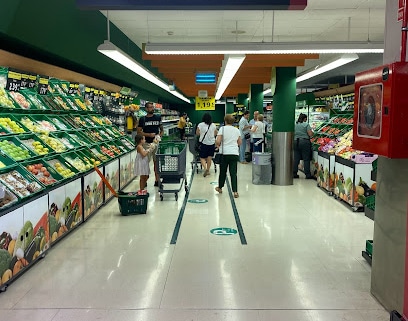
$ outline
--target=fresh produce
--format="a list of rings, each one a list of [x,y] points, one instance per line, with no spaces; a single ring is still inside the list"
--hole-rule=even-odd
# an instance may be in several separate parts
[[[39,136],[41,140],[42,140],[48,145],[55,151],[58,153],[59,153],[63,152],[67,150],[67,148],[59,139],[51,137],[45,134],[42,134]]]
[[[69,156],[65,156],[65,159],[74,167],[79,171],[82,172],[89,170],[93,166],[89,163],[86,164],[78,157],[73,158]]]
[[[7,166],[1,161],[0,162],[0,168],[3,168]]]
[[[100,153],[96,148],[91,149],[91,151],[100,159],[104,162],[109,160],[109,157],[104,154]]]
[[[30,109],[31,107],[31,106],[30,102],[26,100],[26,99],[21,93],[13,91],[10,91],[9,93],[10,95],[19,106],[24,109]]]
[[[45,147],[42,143],[33,139],[23,139],[21,140],[24,145],[32,150],[35,154],[40,155],[44,155],[48,154],[49,150],[49,148]]]
[[[4,88],[3,89],[1,85],[0,88],[0,106],[7,108],[15,108],[15,107],[12,100],[9,98],[7,93]]]
[[[12,133],[24,133],[25,131],[21,126],[14,121],[7,117],[0,117],[0,125],[7,130]]]
[[[48,164],[49,164],[54,167],[54,168],[59,174],[65,178],[71,177],[75,175],[75,173],[70,169],[66,166],[62,164],[57,160],[55,159],[50,159],[52,160],[47,160]]]
[[[26,94],[28,98],[28,99],[36,108],[41,110],[45,110],[47,109],[41,101],[35,94],[28,91],[27,90]]]
[[[0,143],[0,149],[3,151],[16,161],[26,159],[30,157],[30,153],[28,150],[14,144],[14,142],[6,140],[1,140]]]
[[[0,174],[0,181],[7,186],[20,197],[25,197],[30,195],[42,189],[42,188],[37,182],[33,181],[32,182],[25,178],[17,171],[13,169],[13,171]]]
[[[33,174],[40,182],[46,185],[54,184],[54,183],[58,181],[54,178],[53,178],[50,172],[49,168],[44,167],[42,163],[37,163],[35,164],[27,165],[26,168],[29,172]]]
[[[111,150],[102,145],[100,148],[102,153],[106,154],[107,155],[111,158],[114,158],[115,157],[115,153]]]
[[[0,200],[0,209],[2,209],[6,207],[7,206],[11,205],[19,200],[18,199],[13,193],[12,193],[6,189],[5,194],[5,196],[1,199]]]
[[[33,121],[27,117],[25,116],[20,119],[20,122],[32,132],[37,133],[47,133],[37,122]]]

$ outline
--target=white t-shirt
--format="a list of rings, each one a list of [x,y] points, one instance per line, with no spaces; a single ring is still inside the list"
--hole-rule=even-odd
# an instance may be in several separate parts
[[[207,124],[203,122],[202,122],[197,125],[200,132],[199,142],[201,142],[206,145],[214,145],[215,143],[215,133],[216,127],[214,123],[211,123],[210,126]],[[207,131],[207,134],[204,133],[206,133]],[[204,136],[204,140],[203,139]]]
[[[254,131],[252,137],[255,138],[263,138],[264,136],[265,131],[265,127],[264,123],[260,121],[256,121],[254,125],[254,126],[258,127],[257,128],[255,132]]]
[[[220,153],[226,155],[239,155],[238,137],[239,139],[240,135],[240,130],[232,126],[223,126],[219,131],[217,136],[222,136],[221,139]]]

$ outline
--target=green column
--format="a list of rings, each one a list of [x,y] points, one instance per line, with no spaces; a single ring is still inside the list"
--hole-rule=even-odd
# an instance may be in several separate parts
[[[293,149],[294,123],[296,100],[296,67],[281,67],[276,69],[276,89],[273,98],[273,132],[272,136],[273,162],[273,174],[272,183],[276,185],[293,185]]]
[[[251,120],[253,115],[254,111],[259,111],[261,114],[263,111],[263,84],[251,84],[250,87],[250,96],[249,94],[250,99],[249,104],[250,115]]]
[[[237,104],[240,105],[244,105],[247,110],[248,108],[248,94],[244,93],[239,93],[237,97]]]
[[[296,97],[296,67],[278,67],[276,70],[276,81],[277,79],[276,90],[273,99],[273,132],[294,132]]]
[[[230,114],[234,112],[234,106],[233,102],[226,102],[226,114]]]

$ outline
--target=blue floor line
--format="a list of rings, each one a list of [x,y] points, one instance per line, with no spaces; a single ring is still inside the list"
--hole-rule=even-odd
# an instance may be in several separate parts
[[[242,245],[247,245],[246,237],[245,236],[240,220],[238,212],[234,199],[232,190],[228,179],[226,179],[227,186],[232,207],[237,227],[241,242]]]

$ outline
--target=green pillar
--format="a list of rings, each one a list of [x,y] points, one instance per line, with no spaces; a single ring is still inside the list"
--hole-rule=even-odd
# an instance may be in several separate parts
[[[247,110],[248,108],[248,94],[243,93],[239,93],[237,97],[237,104],[240,105],[244,105]]]
[[[295,119],[296,93],[296,67],[280,67],[276,69],[276,89],[273,98],[273,141],[272,139],[274,167],[272,183],[276,185],[293,185],[293,136]]]
[[[253,113],[258,110],[261,114],[263,111],[263,84],[251,84],[250,87],[250,96],[249,94],[250,99],[249,103],[250,117],[252,120]]]
[[[226,114],[230,114],[234,112],[234,106],[233,102],[226,102]]]

